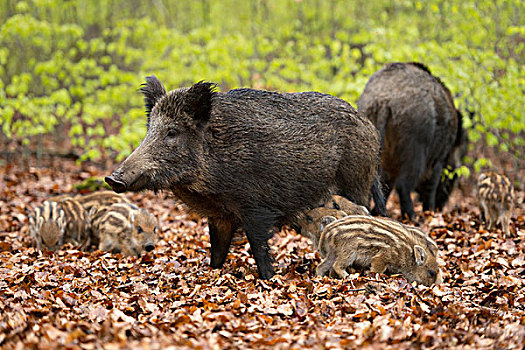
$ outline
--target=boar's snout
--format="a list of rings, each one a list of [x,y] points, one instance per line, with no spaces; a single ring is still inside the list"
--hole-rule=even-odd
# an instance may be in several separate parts
[[[153,243],[148,243],[144,245],[144,249],[148,252],[150,252],[154,250],[155,246]]]
[[[115,192],[120,193],[125,192],[127,188],[126,184],[122,181],[118,180],[114,172],[112,175],[105,177],[105,182],[109,184],[110,186]]]

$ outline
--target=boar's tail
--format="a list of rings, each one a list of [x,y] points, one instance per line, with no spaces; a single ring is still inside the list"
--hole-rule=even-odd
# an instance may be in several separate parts
[[[386,203],[381,186],[380,178],[379,174],[375,174],[374,180],[371,191],[372,193],[372,197],[374,201],[374,208],[372,212],[373,215],[379,215],[383,216],[388,217],[386,207]]]
[[[375,106],[375,117],[376,119],[374,123],[380,134],[380,145],[382,150],[384,142],[387,125],[391,120],[392,116],[392,112],[389,106],[384,104],[379,104]]]

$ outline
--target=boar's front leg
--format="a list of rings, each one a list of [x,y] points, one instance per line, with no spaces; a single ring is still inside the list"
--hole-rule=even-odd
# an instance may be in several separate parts
[[[277,221],[275,216],[270,211],[262,210],[257,210],[256,212],[252,212],[243,218],[243,225],[255,260],[258,268],[259,276],[262,279],[270,279],[275,274],[273,266],[273,260],[269,253],[270,247],[269,249],[268,240],[272,237],[273,233],[272,227],[274,227]]]
[[[211,249],[211,255],[210,266],[213,268],[221,268],[225,262],[230,246],[233,234],[238,226],[236,222],[233,218],[209,218],[208,221]]]

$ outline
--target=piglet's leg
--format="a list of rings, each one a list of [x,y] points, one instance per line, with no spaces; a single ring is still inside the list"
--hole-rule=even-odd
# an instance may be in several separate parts
[[[349,275],[346,270],[347,266],[348,268],[348,263],[344,260],[336,257],[336,260],[333,267],[333,271],[341,278],[344,279],[348,277]]]
[[[496,229],[498,216],[498,213],[494,205],[492,204],[490,204],[489,211],[489,217],[488,230],[491,231],[491,230]]]
[[[316,270],[316,275],[319,276],[325,276],[332,267],[335,261],[335,253],[332,249],[318,266]]]
[[[512,214],[510,210],[506,210],[502,216],[501,222],[502,228],[506,238],[510,237],[510,229],[509,225],[510,225],[511,214]]]
[[[377,253],[372,260],[370,268],[370,272],[377,273],[383,273],[386,271],[387,267],[387,261],[389,261],[390,260],[386,253],[382,252]]]

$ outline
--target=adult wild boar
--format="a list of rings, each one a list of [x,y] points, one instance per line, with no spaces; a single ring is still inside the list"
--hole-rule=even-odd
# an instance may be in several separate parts
[[[261,278],[268,279],[274,274],[267,241],[273,234],[273,227],[293,221],[297,215],[326,201],[332,193],[338,193],[360,205],[367,206],[379,159],[379,134],[370,121],[358,117],[354,108],[346,102],[332,96],[314,92],[292,93],[278,93],[242,88],[223,93],[215,92],[215,84],[205,82],[168,92],[156,77],[150,76],[142,87],[148,119],[147,134],[139,146],[106,181],[116,192],[169,189],[192,209],[208,219],[211,247],[211,267],[220,268],[226,259],[233,233],[239,226],[245,230]],[[380,202],[384,202],[382,195],[377,195]]]
[[[423,204],[424,210],[434,210],[436,206],[436,195],[439,208],[446,203],[453,181],[446,179],[440,184],[443,169],[446,163],[453,168],[459,165],[459,156],[467,141],[462,126],[461,114],[456,110],[452,96],[446,86],[423,65],[419,63],[389,63],[370,78],[357,104],[360,115],[371,120],[380,131],[382,143],[381,165],[384,173],[383,178],[386,185],[385,199],[394,187],[399,196],[402,213],[410,218],[414,216],[414,211],[410,193],[417,189]]]

